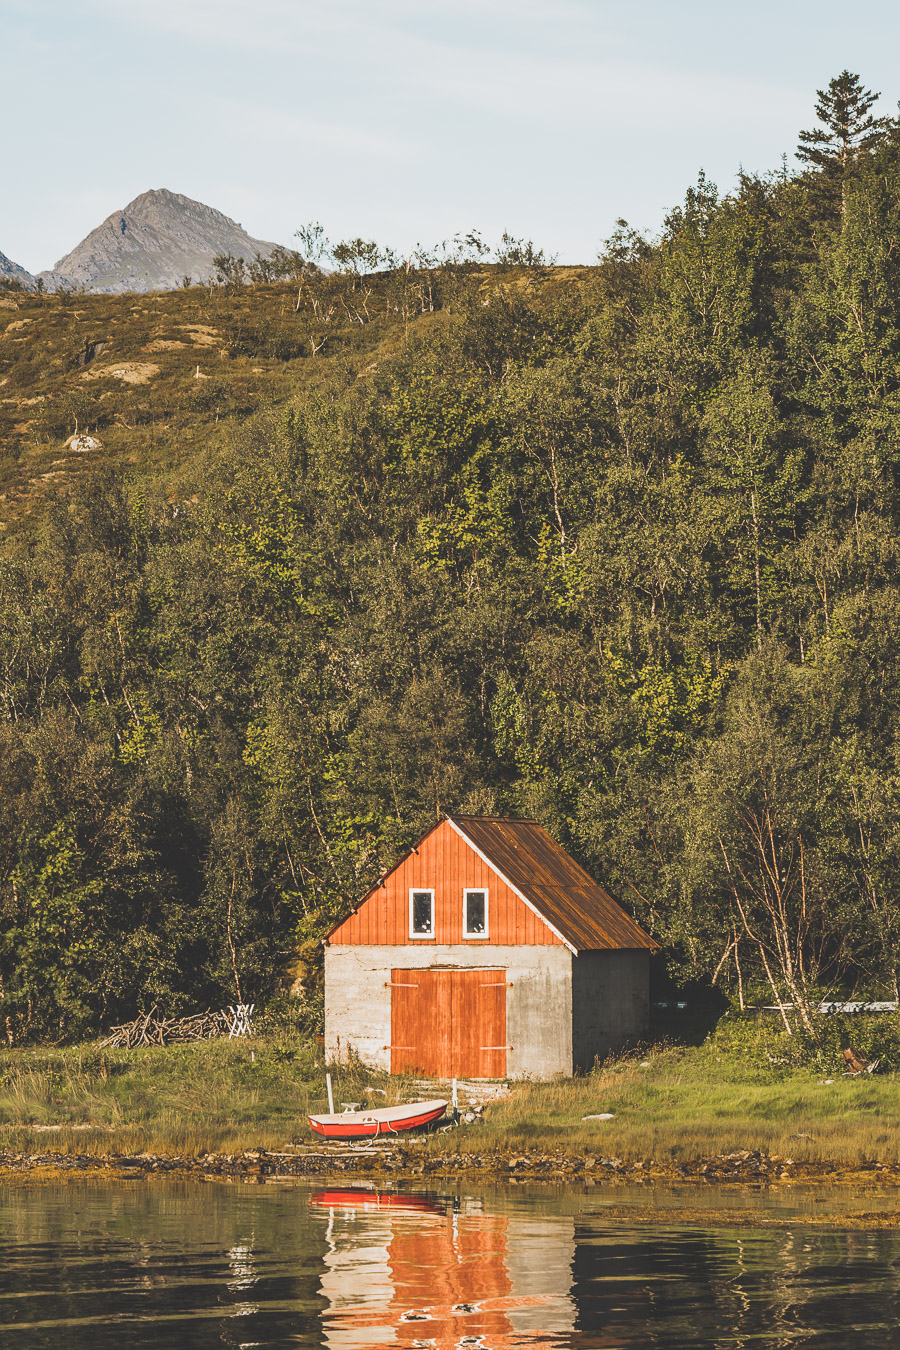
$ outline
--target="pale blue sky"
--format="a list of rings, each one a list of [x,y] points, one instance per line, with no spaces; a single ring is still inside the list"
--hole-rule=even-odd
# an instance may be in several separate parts
[[[759,0],[755,5],[695,0],[612,4],[602,0],[248,0],[0,0],[0,109],[3,131],[3,190],[0,199],[0,250],[33,272],[50,266],[107,215],[150,187],[168,187],[222,209],[258,237],[289,243],[297,225],[319,218],[333,240],[361,233],[402,250],[476,227],[492,242],[505,230],[531,238],[564,261],[590,261],[620,215],[652,233],[701,168],[723,188],[731,187],[739,165],[753,171],[777,168],[782,152],[793,153],[799,128],[812,125],[815,91],[846,66],[883,94],[882,111],[894,112],[899,94],[900,6],[873,0],[854,11],[831,0]]]

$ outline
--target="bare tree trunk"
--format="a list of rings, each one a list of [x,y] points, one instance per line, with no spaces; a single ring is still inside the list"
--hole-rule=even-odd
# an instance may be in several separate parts
[[[745,1005],[742,974],[739,951],[739,942],[736,927],[733,928],[734,934],[734,942],[735,964],[738,982],[739,1000],[739,1005],[741,1012],[745,1011]]]
[[[236,961],[236,953],[232,933],[232,907],[236,884],[236,868],[232,869],[232,882],[228,900],[226,929],[237,995],[238,1003],[243,1005],[244,1001],[239,978]]]

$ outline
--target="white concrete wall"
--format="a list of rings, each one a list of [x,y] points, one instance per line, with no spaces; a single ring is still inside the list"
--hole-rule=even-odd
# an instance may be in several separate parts
[[[551,1078],[556,1074],[571,1075],[573,1062],[572,1027],[572,955],[564,946],[427,946],[368,946],[339,944],[325,947],[325,1038],[327,1058],[340,1061],[354,1051],[365,1064],[390,1071],[391,969],[464,968],[499,968],[507,972],[507,1075],[513,1077]]]

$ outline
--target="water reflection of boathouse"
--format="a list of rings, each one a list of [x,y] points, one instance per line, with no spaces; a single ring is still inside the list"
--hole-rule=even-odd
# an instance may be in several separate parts
[[[469,1199],[423,1202],[421,1198],[358,1193],[320,1192],[313,1201],[326,1218],[328,1250],[320,1289],[329,1305],[323,1316],[325,1345],[343,1350],[358,1350],[360,1346],[400,1345],[436,1347],[482,1346],[490,1350],[522,1345],[522,1338],[541,1333],[542,1346],[565,1345],[575,1325],[575,1310],[570,1294],[574,1248],[574,1221],[561,1215],[550,1220],[523,1214],[486,1213],[480,1202]]]

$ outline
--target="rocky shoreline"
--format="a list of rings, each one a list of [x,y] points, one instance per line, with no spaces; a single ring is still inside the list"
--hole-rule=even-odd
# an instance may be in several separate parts
[[[506,1155],[500,1152],[427,1152],[423,1145],[342,1147],[274,1152],[261,1149],[235,1154],[203,1153],[199,1155],[119,1154],[86,1154],[52,1151],[22,1152],[0,1151],[0,1177],[25,1174],[98,1172],[118,1176],[142,1177],[165,1174],[263,1183],[298,1178],[342,1177],[397,1182],[403,1179],[420,1184],[424,1177],[437,1181],[478,1178],[511,1183],[546,1181],[591,1184],[640,1183],[654,1181],[766,1185],[795,1181],[851,1181],[900,1186],[900,1165],[874,1161],[851,1165],[820,1161],[801,1161],[748,1149],[676,1163],[662,1163],[647,1159],[631,1161],[600,1155],[575,1156],[544,1151]]]

